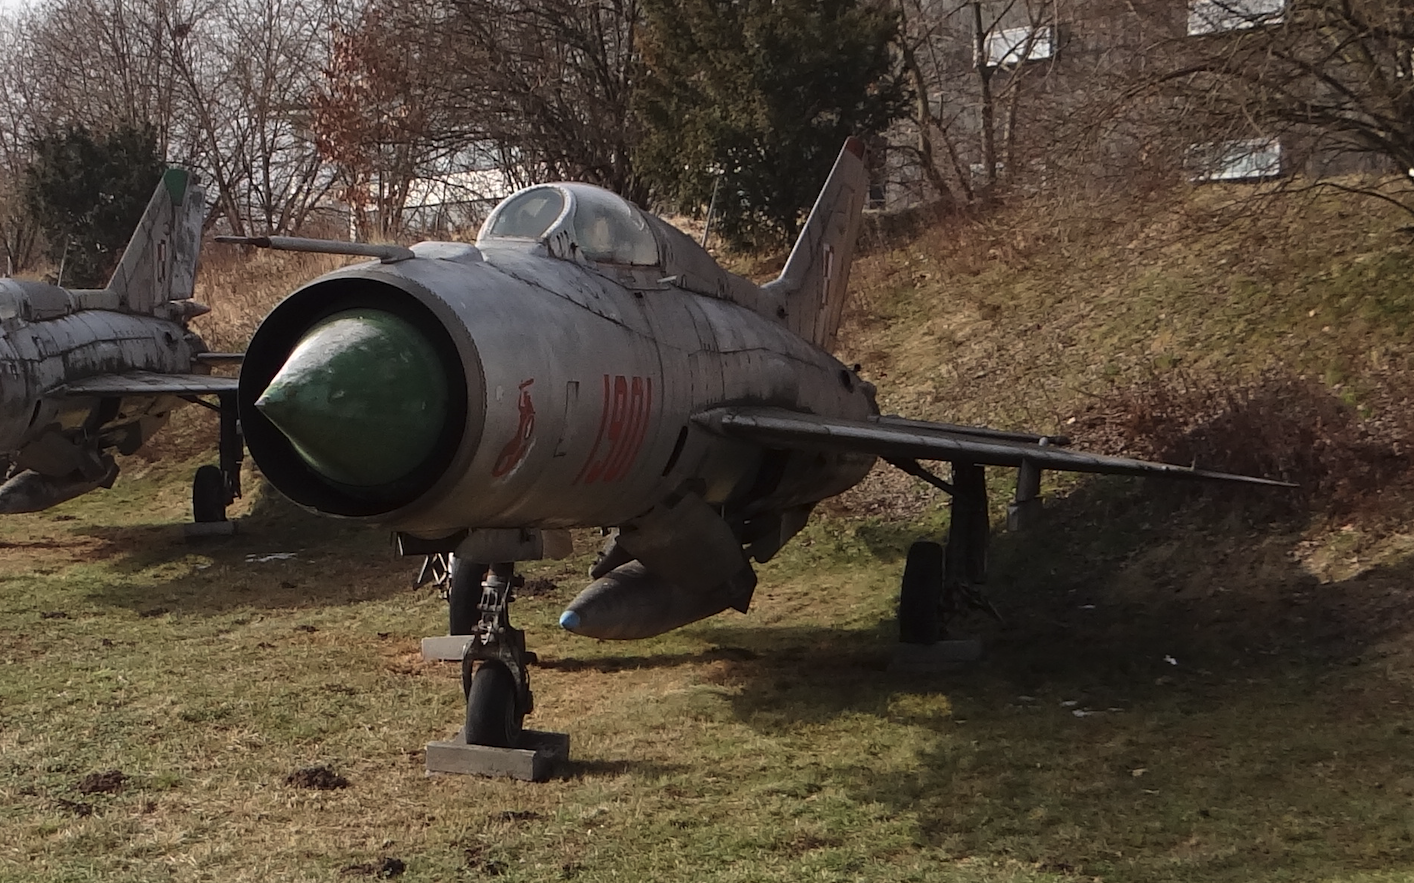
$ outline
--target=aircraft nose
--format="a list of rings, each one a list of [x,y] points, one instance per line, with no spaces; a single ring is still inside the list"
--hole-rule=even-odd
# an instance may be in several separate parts
[[[433,453],[449,414],[449,393],[447,380],[432,343],[409,322],[393,314],[375,309],[356,309],[337,313],[313,325],[302,337],[254,405],[287,438],[304,463],[324,477],[354,489],[388,486],[413,472]]]

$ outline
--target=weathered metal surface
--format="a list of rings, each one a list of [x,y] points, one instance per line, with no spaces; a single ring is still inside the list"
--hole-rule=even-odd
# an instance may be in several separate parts
[[[1291,488],[1289,483],[1173,465],[1068,450],[1044,444],[984,438],[923,426],[902,427],[872,420],[799,413],[776,407],[743,406],[722,408],[697,415],[696,421],[726,436],[749,439],[761,444],[813,447],[822,450],[863,451],[880,457],[964,461],[985,465],[1020,467],[1024,464],[1067,471],[1225,481]]]
[[[275,483],[296,500],[326,512],[381,521],[408,532],[431,536],[467,527],[559,528],[621,524],[647,511],[690,478],[702,483],[701,495],[712,506],[766,510],[808,502],[850,486],[867,471],[872,459],[851,454],[801,457],[767,467],[780,477],[778,494],[760,496],[756,481],[765,451],[712,438],[690,422],[693,413],[723,400],[792,402],[809,410],[865,417],[873,411],[866,384],[839,380],[850,369],[789,331],[781,322],[722,299],[696,297],[674,286],[648,292],[627,289],[600,268],[576,260],[551,258],[542,242],[484,239],[477,245],[485,260],[477,263],[428,259],[346,269],[314,281],[278,306],[253,338],[242,374],[243,405],[257,399],[300,338],[288,330],[308,326],[305,316],[335,308],[342,299],[378,300],[398,315],[417,316],[436,326],[434,344],[467,387],[464,428],[427,472],[422,492],[403,495],[381,508],[342,498],[335,489],[310,485],[289,439],[261,427],[257,416],[245,420],[252,452]]]
[[[95,376],[64,383],[57,391],[66,396],[110,397],[115,396],[200,395],[236,392],[239,381],[234,377],[199,374],[161,374],[145,371],[133,371],[128,373]]]
[[[386,263],[392,263],[414,257],[413,251],[403,246],[339,241],[298,237],[274,236],[218,236],[214,238],[218,243],[244,245],[277,250],[372,257]]]
[[[602,637],[634,637],[657,633],[729,607],[745,610],[755,578],[745,554],[764,562],[804,525],[814,504],[859,482],[879,455],[896,462],[926,459],[997,465],[1272,482],[1063,450],[1063,439],[878,416],[873,387],[826,351],[837,331],[865,187],[862,146],[852,139],[842,152],[779,279],[760,287],[721,268],[691,239],[607,192],[579,184],[544,185],[514,194],[493,212],[475,246],[421,242],[407,260],[350,267],[314,280],[280,303],[253,337],[240,379],[241,410],[252,453],[270,481],[298,503],[326,513],[376,522],[437,545],[458,536],[456,554],[477,561],[517,561],[534,552],[538,531],[601,526],[621,529],[590,588],[566,610],[566,627]],[[319,475],[319,458],[305,455],[306,430],[270,425],[255,403],[300,357],[300,344],[323,317],[351,308],[377,310],[408,322],[448,380],[447,418],[437,439],[402,480],[357,492]],[[320,380],[323,398],[376,411],[386,394],[369,374],[377,365],[341,369]],[[333,432],[330,439],[355,449],[363,443]]]
[[[756,582],[754,572],[744,563],[734,574],[712,583],[686,583],[673,580],[648,569],[643,562],[635,560],[614,569],[591,584],[572,601],[559,619],[560,626],[571,633],[603,640],[636,640],[655,636],[733,608],[744,612]]]
[[[110,452],[132,453],[165,423],[171,411],[192,395],[230,393],[235,389],[235,379],[207,377],[208,368],[195,359],[206,348],[185,322],[207,309],[192,301],[205,196],[186,171],[172,168],[159,183],[110,283],[99,290],[71,290],[43,283],[0,278],[0,451],[9,453],[14,466],[0,490],[0,512],[41,509],[97,487],[111,485],[116,469]]]

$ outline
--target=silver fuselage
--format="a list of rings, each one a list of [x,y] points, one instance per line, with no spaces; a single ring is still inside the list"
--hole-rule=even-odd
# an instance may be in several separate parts
[[[779,324],[727,299],[694,293],[641,269],[594,267],[548,256],[543,245],[528,243],[479,248],[450,242],[414,246],[415,259],[359,265],[322,277],[294,293],[269,316],[253,340],[242,376],[243,399],[249,372],[254,395],[282,360],[289,344],[261,347],[266,329],[307,325],[310,314],[336,312],[350,302],[394,312],[425,310],[445,332],[456,352],[446,363],[461,366],[466,399],[459,439],[444,468],[414,497],[385,511],[352,512],[302,497],[298,483],[276,480],[283,491],[313,508],[385,524],[397,530],[431,537],[464,528],[560,528],[622,524],[649,509],[685,483],[723,512],[743,518],[818,502],[857,483],[873,464],[872,456],[795,451],[771,452],[709,434],[691,422],[692,415],[722,404],[778,404],[798,411],[862,419],[875,412],[870,391],[848,367]],[[252,454],[270,474],[258,440],[251,436]]]
[[[107,291],[74,291],[38,282],[0,279],[0,452],[14,453],[20,462],[49,460],[46,443],[60,436],[79,446],[96,442],[98,448],[113,447],[129,454],[156,431],[180,400],[172,395],[126,397],[113,402],[96,397],[65,395],[64,385],[87,378],[138,371],[171,374],[191,371],[194,354],[202,348],[199,340],[179,323],[152,316],[117,311],[116,299]]]

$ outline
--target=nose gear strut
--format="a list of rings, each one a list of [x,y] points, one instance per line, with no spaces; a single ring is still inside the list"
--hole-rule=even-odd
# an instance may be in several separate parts
[[[467,743],[503,747],[515,747],[520,739],[523,718],[533,710],[533,694],[530,688],[527,664],[536,660],[533,654],[526,650],[524,631],[510,626],[509,607],[515,588],[523,584],[523,578],[516,575],[514,562],[481,565],[457,559],[453,562],[450,596],[454,634],[459,616],[458,602],[467,600],[472,588],[470,581],[479,577],[481,592],[476,608],[479,618],[467,633],[470,637],[463,651],[462,683],[467,702],[464,736]]]

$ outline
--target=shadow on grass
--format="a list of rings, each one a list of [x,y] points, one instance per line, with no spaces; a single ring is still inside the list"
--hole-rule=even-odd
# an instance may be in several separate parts
[[[681,765],[630,759],[609,760],[605,759],[577,760],[571,759],[560,766],[564,778],[582,780],[586,779],[611,778],[631,774],[652,779],[684,774],[685,768]]]
[[[384,529],[340,521],[306,512],[267,487],[261,491],[249,513],[239,520],[235,535],[187,540],[179,524],[76,526],[73,535],[85,538],[94,548],[86,558],[116,558],[105,566],[120,578],[90,594],[93,600],[146,612],[158,604],[167,612],[192,615],[220,614],[238,608],[289,608],[393,597],[409,590],[421,559],[397,559]],[[210,560],[154,585],[150,575],[196,554]]]
[[[666,653],[620,654],[600,656],[558,657],[542,655],[536,667],[544,669],[570,673],[588,671],[607,673],[635,670],[662,669],[720,661],[746,661],[760,658],[760,653],[743,647],[717,646],[700,651],[689,653]]]
[[[1408,632],[1414,564],[1406,560],[1340,583],[1322,584],[1293,560],[1297,531],[1280,525],[1245,526],[1243,510],[1206,499],[1155,497],[1145,488],[1100,480],[1057,503],[1041,530],[1019,536],[999,535],[993,550],[993,595],[1009,624],[971,623],[990,648],[984,661],[963,672],[910,678],[885,672],[895,634],[892,621],[863,632],[825,629],[712,629],[706,637],[754,649],[761,657],[732,664],[735,712],[753,728],[788,735],[847,713],[878,717],[884,727],[907,728],[914,760],[903,767],[849,762],[834,774],[861,804],[879,803],[916,818],[918,838],[955,857],[1030,863],[1038,869],[1130,880],[1324,879],[1358,870],[1414,871],[1414,777],[1404,760],[1414,748],[1414,664],[1400,639]],[[921,693],[944,701],[908,703]]]

